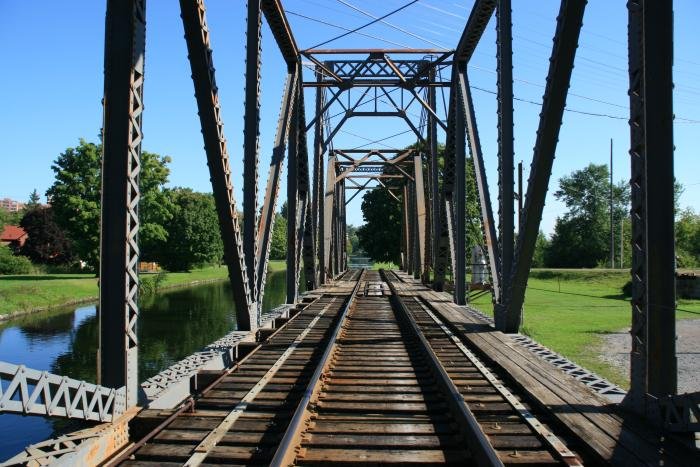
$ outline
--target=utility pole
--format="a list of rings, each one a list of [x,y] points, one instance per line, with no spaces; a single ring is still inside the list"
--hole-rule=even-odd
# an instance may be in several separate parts
[[[614,222],[613,199],[613,140],[611,137],[610,142],[610,185],[609,189],[610,195],[610,266],[613,270],[615,267],[614,250]]]
[[[522,215],[523,203],[523,164],[521,160],[518,164],[518,232],[520,232],[520,227]]]
[[[623,250],[624,240],[623,228],[624,230],[624,217],[620,219],[620,257],[619,261],[620,269],[624,268]]]

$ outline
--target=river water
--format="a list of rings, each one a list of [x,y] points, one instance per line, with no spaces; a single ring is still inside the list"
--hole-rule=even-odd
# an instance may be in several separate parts
[[[190,287],[164,291],[141,301],[138,330],[139,342],[139,379],[143,381],[236,328],[235,310],[229,283],[223,281]],[[95,303],[33,314],[0,323],[0,360],[79,379],[94,382],[96,378],[96,354],[99,330]],[[80,423],[65,420],[2,414],[0,418],[0,462],[14,455],[28,445],[49,438],[56,434],[80,428]],[[285,302],[285,271],[269,273],[265,291],[264,310]]]

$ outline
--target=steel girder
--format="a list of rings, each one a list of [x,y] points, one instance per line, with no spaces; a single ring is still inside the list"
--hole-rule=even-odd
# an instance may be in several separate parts
[[[297,46],[288,21],[285,14],[283,6],[281,4],[281,0],[249,0],[249,2],[258,3],[259,1],[260,6],[282,55],[289,67],[293,67],[299,60],[299,50]]]
[[[454,263],[453,273],[454,287],[454,302],[459,305],[466,305],[466,125],[467,125],[463,99],[459,87],[452,89],[456,95],[455,100],[456,109],[454,115],[454,205],[454,231],[453,235]],[[459,80],[459,77],[466,73],[466,61],[455,65],[453,75],[454,79]]]
[[[500,264],[497,238],[486,174],[476,120],[471,92],[466,70],[458,70],[458,81],[460,100],[460,112],[463,112],[466,123],[469,144],[473,163],[481,213],[482,230],[490,267],[492,279],[492,290],[494,301],[500,302],[501,289],[500,284]]]
[[[414,211],[416,219],[415,221],[417,258],[414,274],[418,278],[424,279],[424,269],[427,262],[427,251],[426,228],[428,225],[427,219],[425,193],[425,186],[424,182],[422,157],[420,152],[415,152],[413,159],[414,177],[413,186],[414,194],[413,198],[415,207]]]
[[[497,24],[497,92],[498,118],[498,187],[499,245],[500,257],[499,261],[500,265],[499,273],[500,289],[504,289],[504,283],[510,279],[509,272],[512,268],[514,247],[514,146],[513,123],[513,82],[511,0],[498,0],[496,12]],[[503,293],[497,299],[497,303],[503,303]]]
[[[257,271],[258,266],[257,237],[256,233],[258,221],[259,143],[261,56],[262,17],[260,8],[261,4],[260,0],[248,0],[247,11],[245,93],[244,136],[243,193],[243,239],[246,270],[250,272]],[[257,309],[257,275],[249,272],[248,279],[250,299],[253,309]]]
[[[460,61],[467,62],[469,61],[487,25],[491,18],[496,7],[496,0],[476,0],[472,9],[466,25],[455,52],[455,59]]]
[[[311,226],[309,209],[310,205],[309,186],[308,156],[305,125],[305,112],[303,92],[302,87],[297,87],[296,92],[294,110],[289,136],[287,191],[288,208],[287,231],[288,246],[287,251],[287,303],[296,303],[298,296],[298,291],[302,254],[305,266],[305,281],[307,286],[314,283],[315,265],[314,239]],[[299,66],[296,72],[300,75],[301,71]]]
[[[523,217],[518,235],[511,278],[507,285],[503,305],[497,304],[495,311],[501,332],[518,332],[522,317],[522,309],[529,274],[554,158],[578,41],[586,0],[562,0],[560,11],[557,20],[557,24],[540,119],[531,168]]]
[[[220,113],[220,108],[211,48],[203,0],[180,0],[181,12],[187,45],[204,143],[224,249],[224,258],[227,266],[237,312],[238,329],[249,330],[257,326],[257,311],[253,304],[251,288],[248,274],[253,272],[246,268],[243,249],[243,245],[231,176],[230,161]]]
[[[647,401],[668,398],[677,394],[677,364],[675,350],[675,266],[674,233],[673,114],[672,102],[673,22],[672,2],[655,2],[647,0],[635,0],[628,3],[629,19],[628,34],[630,89],[630,140],[632,203],[632,318],[631,335],[632,339],[630,400],[636,410],[649,415],[657,410],[647,406]],[[697,412],[698,400],[697,394],[691,407]]]
[[[108,0],[105,29],[105,66],[101,218],[100,286],[99,311],[100,330],[99,351],[100,369],[98,383],[111,388],[126,387],[125,401],[127,408],[136,405],[138,400],[138,342],[137,335],[138,303],[138,265],[139,249],[137,240],[139,225],[138,208],[140,197],[139,184],[142,126],[145,43],[145,0]]]
[[[448,128],[445,145],[443,171],[443,180],[440,192],[438,248],[436,255],[433,282],[433,288],[437,291],[443,291],[448,267],[455,271],[454,236],[454,217],[452,208],[455,172],[455,154],[454,150],[455,136],[456,93],[451,92],[448,114]]]
[[[272,233],[274,226],[276,206],[283,167],[287,141],[290,133],[290,126],[294,117],[297,88],[300,77],[293,66],[288,73],[275,137],[275,141],[268,175],[266,191],[257,233],[258,255],[257,286],[257,295],[260,299],[264,294]],[[263,300],[259,299],[258,304],[258,315],[260,314]]]

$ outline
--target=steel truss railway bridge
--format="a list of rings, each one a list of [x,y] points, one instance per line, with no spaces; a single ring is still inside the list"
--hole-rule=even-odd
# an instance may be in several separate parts
[[[514,222],[512,37],[510,0],[476,0],[454,50],[393,49],[298,49],[280,0],[248,0],[242,213],[249,222],[239,223],[227,143],[224,133],[204,0],[179,0],[202,132],[239,329],[141,384],[137,372],[139,184],[147,0],[108,0],[106,13],[100,292],[99,385],[0,361],[0,412],[91,421],[89,428],[27,447],[7,464],[123,465],[455,463],[481,465],[528,464],[700,465],[695,433],[700,431],[700,393],[677,395],[673,210],[672,1],[632,0],[628,1],[630,137],[633,242],[631,386],[628,393],[519,334],[525,292],[554,158],[586,3],[582,0],[561,0],[523,210],[517,229]],[[402,207],[402,270],[377,272],[347,269],[345,205],[366,189],[385,189]],[[476,46],[494,14],[497,34],[498,134],[498,223],[494,219],[467,68]],[[288,67],[263,204],[258,204],[261,29],[265,20]],[[466,306],[465,163],[474,163],[484,242],[492,282],[494,320]],[[401,151],[336,147],[333,139],[348,119],[380,116],[401,118],[418,139],[414,148]],[[273,223],[285,165],[288,208],[287,304],[271,310],[262,310]],[[437,92],[446,92],[445,119],[439,116]],[[444,165],[438,162],[438,140],[445,140]],[[340,110],[341,120],[331,126],[330,113]],[[301,280],[308,292],[298,293]]]

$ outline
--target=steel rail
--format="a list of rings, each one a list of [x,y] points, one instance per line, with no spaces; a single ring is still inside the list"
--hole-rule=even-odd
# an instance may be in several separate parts
[[[418,340],[429,363],[433,367],[435,377],[445,394],[454,414],[465,431],[465,440],[479,466],[500,466],[504,465],[476,418],[467,405],[463,397],[433,350],[423,332],[412,318],[405,304],[398,294],[394,285],[385,270],[380,270],[380,274],[389,287],[392,293],[391,299]]]
[[[232,366],[222,371],[220,375],[198,393],[190,396],[181,403],[182,405],[162,422],[154,428],[138,441],[134,443],[125,451],[113,459],[109,460],[105,463],[105,467],[110,467],[118,465],[125,461],[145,444],[156,436],[181,414],[187,410],[193,409],[198,399],[205,395],[232,373],[239,369],[241,365],[245,363],[256,354],[263,344],[271,340],[288,327],[291,323],[295,322],[296,318],[302,315],[302,312],[298,312],[266,338],[258,343],[250,352]]]
[[[497,379],[494,375],[474,353],[470,351],[457,335],[431,310],[432,307],[423,300],[419,300],[418,297],[413,297],[416,302],[427,315],[431,318],[484,377],[504,398],[517,412],[521,419],[537,433],[551,449],[555,451],[564,463],[572,467],[581,467],[582,465],[576,455],[553,433],[534,416],[523,404],[520,400],[501,383]]]
[[[296,453],[294,449],[300,442],[301,431],[308,416],[308,408],[313,397],[320,387],[322,375],[330,362],[330,357],[337,346],[337,339],[344,324],[349,310],[358,292],[366,269],[362,269],[356,283],[339,316],[335,327],[329,339],[325,350],[312,376],[301,400],[290,422],[270,464],[275,467],[286,466],[292,464]]]

